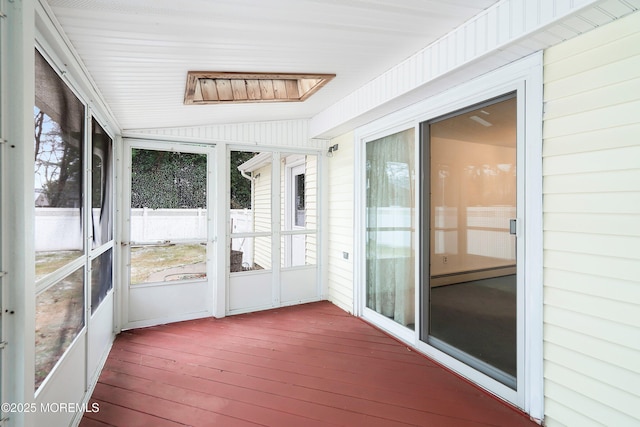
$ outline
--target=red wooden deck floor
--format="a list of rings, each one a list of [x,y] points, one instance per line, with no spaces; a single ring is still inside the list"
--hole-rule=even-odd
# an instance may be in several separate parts
[[[199,426],[368,426],[453,426],[457,427],[502,426],[506,427],[535,426],[527,417],[493,398],[364,322],[344,312],[327,301],[219,319],[210,318],[124,332],[117,337],[92,397],[99,405],[99,412],[86,413],[80,425],[84,427],[112,425],[125,427]]]

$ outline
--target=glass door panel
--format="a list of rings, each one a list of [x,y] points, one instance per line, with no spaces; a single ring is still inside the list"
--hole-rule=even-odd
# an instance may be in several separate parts
[[[206,256],[207,228],[207,154],[170,151],[163,151],[132,148],[131,183],[131,203],[130,222],[131,232],[130,285],[187,280],[205,280],[207,275]]]
[[[414,330],[415,322],[414,238],[415,220],[415,167],[414,142],[415,129],[411,129],[366,143],[366,307],[404,326]]]
[[[272,271],[272,241],[271,237],[273,224],[272,206],[273,202],[272,181],[272,162],[273,154],[269,152],[253,152],[231,151],[230,156],[230,191],[229,222],[231,240],[230,249],[230,273],[237,273],[255,271]]]
[[[428,307],[423,330],[428,332],[427,342],[432,345],[515,389],[517,370],[517,334],[516,237],[510,227],[516,215],[516,97],[510,96],[499,101],[485,104],[430,123],[423,128],[428,135],[428,193],[429,234]]]
[[[283,162],[283,167],[281,171],[281,187],[282,191],[281,202],[282,221],[281,264],[283,268],[317,265],[316,234],[317,220],[316,216],[317,204],[317,190],[318,176],[317,159],[315,155],[310,155],[283,153],[281,157]]]

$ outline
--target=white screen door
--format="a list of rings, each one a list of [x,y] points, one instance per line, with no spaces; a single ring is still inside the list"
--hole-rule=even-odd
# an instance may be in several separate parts
[[[132,142],[127,145],[129,165],[128,171],[129,199],[127,212],[128,238],[125,246],[128,263],[128,309],[125,326],[132,327],[196,318],[211,315],[213,295],[212,283],[214,277],[209,253],[212,248],[211,227],[211,213],[208,207],[209,189],[213,187],[211,180],[212,148],[183,144],[159,145],[145,142]]]

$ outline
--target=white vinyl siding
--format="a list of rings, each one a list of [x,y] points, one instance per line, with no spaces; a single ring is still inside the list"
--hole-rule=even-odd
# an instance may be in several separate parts
[[[354,133],[349,133],[330,141],[329,145],[338,144],[339,149],[333,153],[333,156],[326,159],[328,164],[327,196],[328,200],[328,271],[329,300],[349,313],[354,313],[353,300],[353,253],[354,231]],[[348,255],[348,259],[343,258],[345,251]]]
[[[254,232],[272,232],[272,202],[271,179],[272,173],[270,163],[265,166],[255,171],[253,176],[261,175],[255,179],[252,204],[254,219]],[[254,243],[254,262],[265,269],[271,269],[271,238],[260,237],[256,237]]]
[[[544,323],[545,420],[547,426],[640,426],[640,12],[626,17],[545,51],[545,100],[543,160],[544,188]]]
[[[318,218],[318,196],[319,192],[318,183],[318,167],[317,169],[318,160],[317,156],[307,156],[305,168],[305,203],[307,215],[305,217],[305,227],[310,230],[316,230]],[[317,233],[307,234],[305,241],[306,248],[305,252],[306,256],[305,264],[312,265],[317,264]]]

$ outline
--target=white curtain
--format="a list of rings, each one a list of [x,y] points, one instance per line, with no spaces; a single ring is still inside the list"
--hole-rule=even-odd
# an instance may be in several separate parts
[[[413,325],[415,321],[415,296],[414,261],[415,251],[413,246],[415,225],[415,181],[414,128],[370,142],[366,146],[367,210],[366,279],[367,307],[405,326]]]

